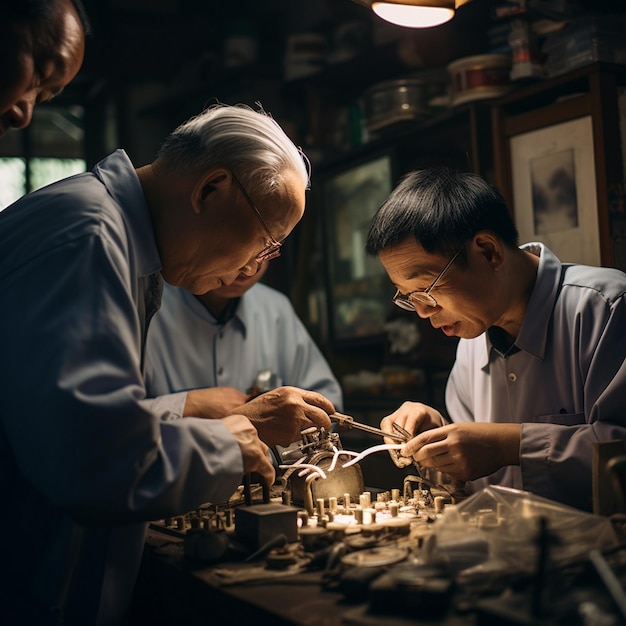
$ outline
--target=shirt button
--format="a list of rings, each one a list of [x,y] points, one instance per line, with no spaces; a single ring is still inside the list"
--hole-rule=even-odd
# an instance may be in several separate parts
[[[217,372],[220,377],[223,373],[223,369],[224,368],[220,367]]]
[[[517,379],[517,377],[515,373],[510,373],[508,374],[508,378],[511,382],[515,382]]]

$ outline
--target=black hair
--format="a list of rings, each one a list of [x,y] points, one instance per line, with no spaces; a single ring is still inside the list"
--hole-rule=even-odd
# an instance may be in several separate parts
[[[426,252],[452,255],[479,231],[486,230],[497,234],[506,245],[513,247],[518,245],[519,236],[508,208],[500,192],[480,176],[472,173],[456,171],[445,166],[414,171],[406,175],[381,206],[371,220],[366,245],[366,252],[374,257],[382,250],[399,243],[412,235]]]

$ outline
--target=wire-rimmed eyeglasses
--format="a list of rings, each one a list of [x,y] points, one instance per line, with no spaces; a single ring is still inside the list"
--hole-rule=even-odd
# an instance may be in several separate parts
[[[398,289],[392,299],[393,303],[405,310],[413,311],[415,308],[415,304],[422,304],[433,308],[439,306],[436,300],[430,293],[459,255],[464,248],[463,246],[452,257],[426,290],[417,290],[405,295],[401,294]]]
[[[259,264],[278,257],[281,253],[282,243],[278,241],[274,238],[262,217],[258,209],[245,189],[234,173],[231,172],[234,181],[252,209],[267,234],[269,241],[261,252],[255,257],[255,261]]]

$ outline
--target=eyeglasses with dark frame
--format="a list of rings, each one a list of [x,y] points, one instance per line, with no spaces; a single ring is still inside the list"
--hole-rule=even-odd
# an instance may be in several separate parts
[[[398,289],[392,299],[392,302],[402,309],[414,312],[416,303],[425,305],[433,308],[439,306],[436,300],[430,293],[446,272],[454,262],[464,248],[463,246],[452,257],[427,289],[414,291],[406,295],[401,294]]]
[[[231,172],[234,181],[252,209],[267,234],[269,241],[264,249],[255,257],[255,261],[259,264],[272,259],[279,257],[281,252],[282,243],[276,240],[272,235],[261,215],[258,209],[245,189],[234,173]]]

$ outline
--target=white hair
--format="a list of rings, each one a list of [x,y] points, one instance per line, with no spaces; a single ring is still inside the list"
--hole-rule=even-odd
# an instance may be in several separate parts
[[[301,150],[295,146],[276,121],[262,109],[256,111],[245,105],[232,105],[216,104],[179,126],[166,138],[156,157],[168,168],[179,173],[200,172],[216,166],[228,167],[242,183],[251,186],[261,194],[268,195],[282,188],[285,174],[294,172],[301,176],[305,188],[309,187],[310,181],[309,162]]]

